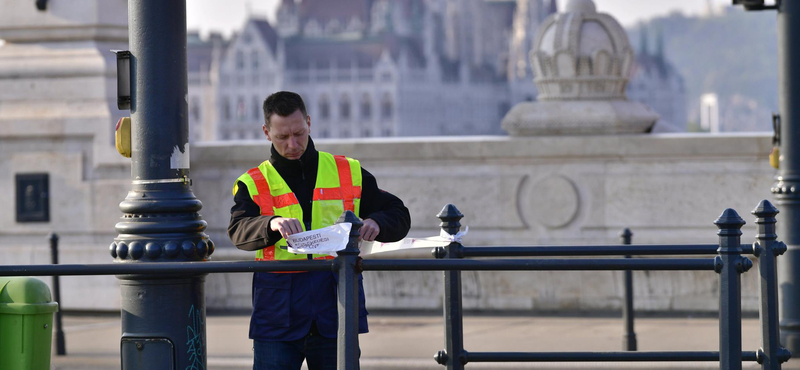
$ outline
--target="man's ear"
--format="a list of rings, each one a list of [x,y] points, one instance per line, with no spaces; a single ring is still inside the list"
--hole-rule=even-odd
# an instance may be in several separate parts
[[[306,121],[308,122],[306,122],[309,129],[309,133],[310,132],[311,124],[311,119],[310,115],[306,115]]]
[[[262,124],[262,130],[264,134],[269,141],[272,141],[269,133],[269,129],[267,127],[265,123],[263,126]]]

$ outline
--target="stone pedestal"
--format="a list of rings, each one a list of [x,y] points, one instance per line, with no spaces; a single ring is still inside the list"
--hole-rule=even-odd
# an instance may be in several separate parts
[[[0,177],[0,233],[8,250],[3,264],[49,264],[46,235],[51,232],[59,233],[61,263],[110,263],[106,247],[113,236],[114,224],[119,217],[118,204],[124,198],[130,183],[129,162],[115,151],[113,140],[114,125],[120,117],[130,115],[116,108],[116,61],[111,49],[127,49],[127,0],[48,0],[44,11],[38,11],[34,0],[0,0],[0,38],[6,42],[0,49],[0,170],[4,175]],[[119,288],[114,276],[62,278],[62,309],[119,309]],[[50,220],[46,222],[19,222],[15,216],[16,193],[15,174],[45,174],[49,176],[49,194]]]
[[[505,116],[502,122],[503,129],[513,136],[556,135],[588,135],[611,134],[628,134],[649,132],[659,116],[648,107],[639,102],[619,100],[577,101],[558,101],[524,102],[513,107],[511,111]]]

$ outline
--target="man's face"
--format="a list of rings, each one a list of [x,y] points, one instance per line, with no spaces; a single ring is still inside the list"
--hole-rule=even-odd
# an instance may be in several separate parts
[[[269,118],[270,125],[269,129],[266,125],[262,126],[265,135],[272,143],[278,153],[285,158],[292,160],[297,160],[302,156],[307,147],[310,130],[310,116],[304,116],[300,109],[288,116],[284,117],[274,113]]]

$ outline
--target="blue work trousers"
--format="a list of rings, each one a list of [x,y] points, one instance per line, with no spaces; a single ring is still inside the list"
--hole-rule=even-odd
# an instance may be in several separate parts
[[[266,341],[254,340],[254,370],[300,370],[304,359],[307,363],[308,370],[337,370],[337,338],[326,338],[316,333],[309,333],[303,338],[293,341]]]

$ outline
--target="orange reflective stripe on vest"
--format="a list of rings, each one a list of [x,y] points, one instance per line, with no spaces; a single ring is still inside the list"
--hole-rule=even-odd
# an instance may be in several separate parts
[[[355,199],[355,191],[352,182],[352,178],[350,164],[346,157],[338,155],[334,155],[338,171],[340,184],[341,196],[344,205],[344,209],[355,212],[354,197]]]
[[[293,192],[277,196],[272,196],[270,191],[268,182],[259,169],[260,168],[253,168],[247,172],[254,179],[258,193],[253,199],[261,209],[261,215],[268,216],[274,215],[274,208],[280,208],[287,207],[292,205],[299,204]]]
[[[254,201],[260,208],[261,215],[266,216],[270,216],[274,215],[273,204],[273,198],[270,191],[268,182],[264,177],[258,167],[251,169],[247,172],[255,182],[258,194],[252,198]]]
[[[323,200],[340,200],[344,198],[340,189],[341,188],[317,188],[314,191],[313,201]],[[353,193],[355,198],[361,198],[361,186],[353,186]]]
[[[280,208],[287,207],[292,205],[299,204],[293,192],[281,195],[272,197],[272,200],[275,208]]]

